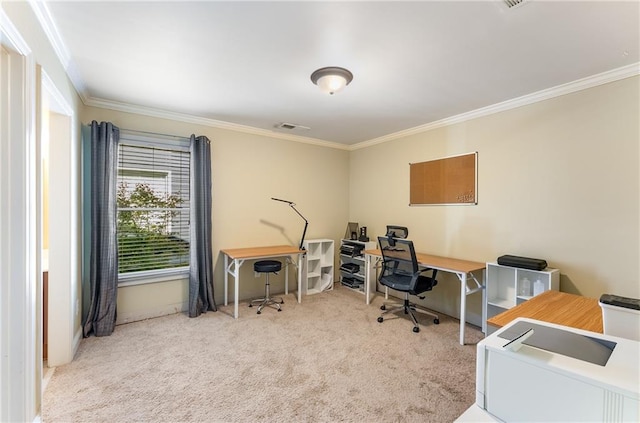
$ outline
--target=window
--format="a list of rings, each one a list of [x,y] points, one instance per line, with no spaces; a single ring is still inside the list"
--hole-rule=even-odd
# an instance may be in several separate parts
[[[117,213],[118,252],[119,260],[119,281],[147,279],[188,271],[189,263],[190,168],[189,139],[143,135],[122,130],[118,150]]]

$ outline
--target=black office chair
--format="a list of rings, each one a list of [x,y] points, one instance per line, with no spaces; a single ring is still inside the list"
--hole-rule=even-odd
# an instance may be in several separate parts
[[[420,268],[412,241],[387,236],[378,238],[379,244],[383,259],[382,267],[379,278],[379,282],[386,287],[405,293],[404,303],[389,309],[386,302],[380,307],[383,312],[377,322],[383,323],[383,314],[396,312],[402,310],[405,314],[409,314],[414,324],[413,333],[420,331],[414,312],[419,312],[434,317],[433,324],[439,324],[439,319],[437,315],[422,309],[418,309],[415,304],[409,302],[409,295],[414,295],[424,300],[423,292],[431,291],[437,284],[436,275],[438,269]],[[431,271],[431,276],[424,275],[424,273]]]

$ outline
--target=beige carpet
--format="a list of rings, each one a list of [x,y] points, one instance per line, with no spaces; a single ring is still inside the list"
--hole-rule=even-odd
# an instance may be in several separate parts
[[[458,320],[440,315],[440,325],[434,325],[428,316],[421,316],[422,329],[418,334],[413,333],[411,321],[404,318],[385,321],[381,324],[376,321],[383,298],[379,296],[367,307],[361,294],[337,286],[335,290],[303,298],[302,304],[297,304],[292,294],[286,297],[282,313],[269,308],[260,315],[241,302],[239,320],[231,318],[232,304],[194,319],[179,314],[118,326],[111,337],[83,339],[73,363],[57,368],[47,387],[43,401],[43,422],[50,422],[363,422],[451,422],[474,402],[475,376],[475,344],[483,337],[478,328],[467,326],[466,340],[472,345],[461,346],[458,342]]]

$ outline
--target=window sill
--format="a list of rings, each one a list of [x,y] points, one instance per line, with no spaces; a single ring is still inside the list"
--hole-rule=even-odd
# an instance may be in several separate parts
[[[185,267],[167,270],[166,269],[153,271],[137,272],[119,275],[118,282],[118,287],[124,287],[158,283],[171,281],[184,280],[188,280],[189,276],[189,268]]]

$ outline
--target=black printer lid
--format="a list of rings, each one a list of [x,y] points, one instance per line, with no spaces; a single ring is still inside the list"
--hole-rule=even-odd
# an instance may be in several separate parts
[[[619,296],[614,295],[610,294],[603,294],[600,298],[600,303],[617,306],[630,309],[636,310],[640,310],[640,299],[637,299]]]

